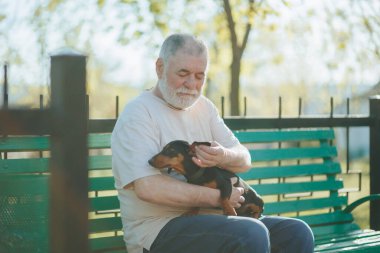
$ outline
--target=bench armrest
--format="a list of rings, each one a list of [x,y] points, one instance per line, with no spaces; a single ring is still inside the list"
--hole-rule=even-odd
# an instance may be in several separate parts
[[[364,203],[368,201],[371,201],[380,200],[380,194],[372,194],[365,197],[359,199],[355,201],[346,207],[343,211],[343,212],[347,213],[351,213],[355,208]]]

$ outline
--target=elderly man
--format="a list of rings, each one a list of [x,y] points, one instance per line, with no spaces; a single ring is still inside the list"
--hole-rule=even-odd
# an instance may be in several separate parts
[[[302,253],[313,252],[314,240],[310,228],[301,220],[279,217],[264,217],[260,219],[222,215],[220,208],[220,190],[186,183],[185,177],[174,172],[160,171],[150,166],[148,160],[171,141],[181,139],[189,142],[198,141],[211,141],[211,146],[198,146],[193,161],[201,167],[217,166],[236,173],[245,171],[250,168],[251,160],[248,150],[238,141],[219,116],[216,108],[208,99],[201,95],[206,77],[208,65],[208,51],[204,42],[189,34],[175,34],[168,37],[163,43],[158,60],[156,61],[157,85],[128,103],[115,126],[111,139],[113,172],[120,202],[124,236],[129,253],[149,252],[154,253],[232,253],[254,253],[277,252]],[[244,201],[242,188],[234,187],[229,202],[237,209]],[[200,215],[182,216],[194,207],[201,207]]]

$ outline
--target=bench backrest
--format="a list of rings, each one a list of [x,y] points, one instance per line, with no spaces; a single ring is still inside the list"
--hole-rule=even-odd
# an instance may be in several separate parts
[[[357,229],[356,225],[352,224],[352,215],[344,213],[340,210],[347,204],[347,197],[339,195],[339,190],[343,188],[343,182],[336,177],[341,172],[340,165],[336,160],[337,152],[334,142],[334,133],[332,129],[300,130],[290,130],[258,131],[244,131],[235,133],[241,142],[249,148],[253,161],[253,167],[249,172],[239,175],[248,182],[265,198],[265,215],[276,215],[297,216],[309,223],[317,236]],[[0,239],[0,247],[7,247],[15,250],[10,252],[19,252],[32,249],[36,252],[47,252],[48,244],[48,206],[49,196],[48,192],[49,180],[48,162],[49,158],[49,138],[46,136],[0,137],[0,151],[3,157],[0,161],[0,233],[7,231]],[[89,215],[90,225],[90,245],[93,252],[125,252],[122,236],[118,201],[111,170],[110,133],[106,134],[90,134],[88,139],[89,153],[89,187],[90,209]],[[23,241],[25,245],[16,242]]]
[[[342,196],[339,191],[343,189],[343,182],[338,176],[341,172],[341,168],[337,158],[337,148],[333,129],[288,129],[286,130],[256,131],[244,131],[235,133],[239,140],[249,148],[252,157],[253,167],[249,172],[239,175],[244,179],[264,197],[265,203],[265,215],[280,215],[300,218],[310,224],[317,237],[327,234],[337,234],[360,228],[352,223],[353,219],[352,215],[342,212],[342,208],[347,205],[347,196]]]

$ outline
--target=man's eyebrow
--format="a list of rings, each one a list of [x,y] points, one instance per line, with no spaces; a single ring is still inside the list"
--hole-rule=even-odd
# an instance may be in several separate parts
[[[186,69],[181,69],[176,72],[178,73],[187,73],[185,74],[190,73],[192,72]],[[201,72],[194,73],[197,75],[205,75],[205,72],[201,71]]]

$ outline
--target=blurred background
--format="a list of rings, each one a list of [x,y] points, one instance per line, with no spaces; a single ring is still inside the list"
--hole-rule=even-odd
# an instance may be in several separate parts
[[[38,96],[43,93],[49,102],[49,55],[68,46],[88,56],[88,89],[92,118],[107,118],[114,115],[114,99],[117,94],[120,98],[120,104],[123,105],[142,90],[154,86],[156,81],[154,65],[161,43],[166,36],[175,32],[193,33],[206,41],[210,49],[211,65],[204,93],[220,107],[220,96],[226,97],[226,115],[242,115],[243,96],[247,98],[247,114],[256,116],[277,114],[278,97],[282,96],[282,115],[297,115],[298,99],[303,99],[302,111],[306,114],[320,114],[330,110],[330,97],[334,97],[337,114],[347,98],[351,98],[351,113],[366,113],[369,95],[379,92],[380,66],[380,0],[339,0],[335,1],[277,0],[127,0],[0,0],[0,63],[8,63],[9,104],[38,107]]]

